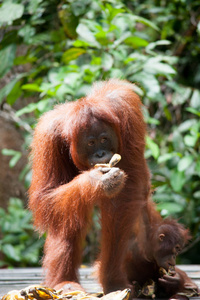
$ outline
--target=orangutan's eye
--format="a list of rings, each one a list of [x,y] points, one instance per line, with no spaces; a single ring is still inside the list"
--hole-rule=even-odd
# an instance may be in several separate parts
[[[90,147],[94,146],[95,143],[94,140],[90,140],[88,143],[89,148]]]
[[[101,144],[106,143],[107,139],[108,138],[105,137],[101,138],[101,143],[103,143]]]

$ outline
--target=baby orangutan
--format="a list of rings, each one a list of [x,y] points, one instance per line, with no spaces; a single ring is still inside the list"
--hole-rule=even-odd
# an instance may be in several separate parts
[[[161,221],[157,228],[151,229],[148,232],[143,244],[141,240],[135,239],[134,244],[131,245],[131,249],[134,249],[134,252],[130,251],[126,261],[126,270],[127,268],[129,282],[132,282],[134,287],[136,287],[138,283],[141,288],[150,280],[155,283],[155,293],[156,297],[161,298],[177,297],[177,299],[183,299],[175,294],[186,291],[185,289],[193,290],[193,289],[197,291],[197,287],[191,280],[186,273],[176,267],[175,268],[176,261],[176,257],[190,238],[188,231],[182,225],[171,219],[166,219]],[[133,288],[136,297],[141,296],[137,294],[136,288]]]

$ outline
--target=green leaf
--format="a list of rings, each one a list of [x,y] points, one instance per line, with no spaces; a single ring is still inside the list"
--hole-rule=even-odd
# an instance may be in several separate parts
[[[4,48],[0,51],[0,77],[2,77],[10,70],[13,65],[13,62],[15,57],[16,49],[16,45],[14,44],[12,44]]]
[[[1,151],[3,155],[11,156],[15,155],[17,151],[16,151],[12,149],[3,148],[5,149],[1,149],[3,150]]]
[[[32,112],[37,109],[38,104],[36,103],[31,103],[29,104],[16,112],[16,114],[18,117],[26,113],[28,113]]]
[[[166,40],[160,40],[158,41],[147,44],[149,45],[146,47],[146,51],[151,50],[152,50],[157,46],[169,45],[172,43],[170,41]]]
[[[34,91],[38,92],[42,92],[42,89],[36,84],[26,84],[22,86],[22,89],[25,90]]]
[[[30,168],[28,164],[26,165],[25,166],[21,172],[20,171],[19,180],[22,181],[25,177],[25,176],[30,170]]]
[[[153,199],[154,199],[156,203],[169,202],[173,202],[174,200],[174,199],[171,193],[166,191],[163,192],[165,193],[159,192],[159,189],[158,192],[157,192],[153,195]]]
[[[160,121],[154,118],[148,117],[147,119],[147,123],[150,124],[159,125],[160,123]]]
[[[15,85],[11,91],[8,95],[6,101],[9,105],[13,105],[16,101],[21,95],[22,93],[21,87],[21,83],[19,80]]]
[[[179,161],[178,166],[178,171],[180,172],[184,171],[192,164],[193,160],[193,156],[189,155],[184,157]]]
[[[87,12],[87,5],[90,4],[90,0],[81,0],[77,1],[77,0],[71,3],[71,7],[72,11],[75,16],[80,16],[85,13],[86,10]]]
[[[158,145],[149,137],[147,135],[146,140],[147,146],[151,151],[152,154],[155,159],[157,159],[159,155],[160,152],[159,149]]]
[[[139,86],[135,85],[134,86],[134,92],[136,93],[141,97],[145,96],[144,95],[144,92]],[[157,124],[157,125],[161,123],[157,120],[152,118],[149,118],[149,123],[151,123],[151,120],[153,124]],[[121,77],[116,77],[119,78]]]
[[[4,99],[12,90],[17,82],[17,79],[16,78],[14,79],[10,82],[4,87],[0,90],[0,104]]]
[[[200,191],[198,191],[193,194],[194,198],[199,199],[200,199]]]
[[[22,210],[23,214],[25,212],[23,211],[24,205],[21,199],[15,197],[11,197],[9,201],[9,207],[14,209],[14,211],[18,210]]]
[[[100,5],[101,9],[106,13],[106,17],[107,17],[109,23],[111,23],[111,22],[114,18],[117,15],[124,12],[124,9],[120,8],[116,8],[112,5],[108,3],[104,4],[106,5]]]
[[[9,167],[12,168],[15,166],[20,159],[22,155],[21,153],[16,151],[16,153],[12,158],[9,163]]]
[[[11,81],[5,86],[0,90],[0,105],[1,103],[4,99],[6,97],[9,95],[17,83],[19,79],[23,78],[27,73],[22,73],[18,75],[17,76],[17,77]]]
[[[79,40],[83,39],[83,41],[87,42],[91,45],[99,47],[99,43],[96,40],[93,33],[90,30],[85,24],[79,24],[77,28],[77,30],[76,30],[80,37]]]
[[[123,70],[121,70],[118,68],[112,68],[110,71],[110,78],[124,78],[124,74]]]
[[[27,54],[26,56],[19,56],[15,57],[14,61],[14,65],[21,65],[29,63],[33,63],[37,61],[37,58],[31,54],[32,55]]]
[[[18,31],[18,35],[24,38],[24,40],[26,43],[30,43],[31,45],[32,39],[32,38],[35,34],[36,33],[36,29],[33,27],[32,27],[28,24],[24,26]]]
[[[18,254],[17,253],[16,249],[10,244],[4,244],[6,245],[2,245],[2,252],[10,259],[18,262],[19,260],[20,262],[20,258]]]
[[[145,47],[148,45],[148,42],[145,40],[139,37],[135,36],[130,36],[132,37],[129,37],[124,40],[125,44],[126,44],[134,48]]]
[[[2,154],[5,155],[9,156],[13,156],[9,163],[9,167],[12,168],[15,166],[21,157],[22,156],[21,152],[10,149],[4,149],[6,148],[2,149]]]
[[[102,66],[105,71],[109,71],[112,67],[114,63],[114,59],[113,58],[110,54],[105,52],[104,54],[103,52],[102,59]]]
[[[5,210],[4,209],[0,207],[0,217],[6,216],[5,215]]]
[[[185,121],[179,125],[178,130],[181,132],[185,132],[187,131],[197,123],[197,120],[195,119],[190,119]]]
[[[63,27],[66,34],[69,38],[73,39],[77,38],[77,30],[76,30],[79,23],[79,18],[75,16],[71,10],[70,9],[68,5],[65,9],[62,9],[58,11],[58,15]]]
[[[172,75],[176,74],[176,71],[169,65],[165,63],[158,62],[157,59],[151,58],[144,64],[144,71],[148,72],[152,74],[168,75]]]
[[[199,159],[196,164],[195,169],[199,174],[200,176],[200,161]],[[198,158],[200,159],[200,157]]]
[[[42,246],[44,242],[45,241],[41,238],[42,239],[38,239],[32,243],[30,243],[32,244],[24,249],[22,254],[24,255],[22,256],[27,256],[31,254],[29,253],[33,253],[36,249],[37,251],[41,246],[42,248]]]
[[[200,117],[200,112],[197,110],[191,107],[185,109],[187,110],[187,111],[192,113],[193,114],[194,114]],[[199,100],[200,102],[200,99]]]
[[[74,47],[79,48],[79,47],[86,48],[89,46],[89,43],[88,43],[84,41],[78,40],[78,39],[74,41],[73,44]]]
[[[98,32],[94,35],[96,39],[101,45],[106,46],[110,43],[109,39],[107,37],[107,32],[106,32],[103,30],[102,30]]]
[[[172,96],[172,103],[175,105],[181,105],[185,103],[187,103],[187,102],[191,95],[191,88],[186,88],[180,87],[182,88],[178,88],[180,89],[176,91],[178,92],[173,93]]]
[[[130,77],[129,79],[134,82],[140,82],[142,86],[146,89],[147,95],[150,99],[156,99],[158,95],[160,92],[160,86],[158,81],[156,77],[152,74],[146,73],[148,72],[141,72],[137,73],[137,74]]]
[[[185,145],[186,145],[190,147],[194,147],[197,141],[198,137],[197,135],[195,136],[191,135],[187,135],[184,137],[184,141]]]
[[[172,141],[174,149],[174,151],[177,151],[178,153],[182,152],[185,147],[183,140],[183,136],[182,135],[179,131],[180,130],[175,129],[172,134]]]
[[[134,15],[131,15],[131,18],[135,21],[141,23],[150,27],[157,31],[160,31],[160,29],[152,22],[142,17]]]
[[[156,206],[158,211],[160,211],[162,216],[165,216],[173,214],[182,212],[184,209],[185,208],[181,205],[173,202],[164,202],[162,203],[158,203]]]
[[[200,91],[198,90],[194,90],[194,91],[193,93],[190,101],[192,108],[197,109],[199,109],[200,111]]]
[[[21,4],[17,4],[10,2],[6,2],[5,4],[4,2],[0,9],[0,25],[2,25],[5,23],[11,25],[13,21],[22,17],[24,10],[24,6]]]
[[[171,185],[175,192],[180,192],[182,190],[183,186],[185,183],[186,179],[184,173],[185,172],[180,172],[175,170],[171,172],[170,181]]]
[[[166,105],[164,108],[164,112],[166,117],[168,121],[171,121],[172,120],[172,116],[170,111]]]
[[[50,99],[43,99],[45,100],[38,101],[37,104],[37,108],[40,112],[44,112],[52,108],[52,102],[51,104],[52,100]]]
[[[175,152],[171,152],[173,153],[167,153],[163,155],[159,156],[158,161],[158,163],[162,163],[167,161],[177,156],[178,154]]]
[[[69,49],[63,53],[62,60],[65,64],[68,64],[69,61],[77,59],[78,57],[86,52],[86,50],[82,48],[71,48]]]

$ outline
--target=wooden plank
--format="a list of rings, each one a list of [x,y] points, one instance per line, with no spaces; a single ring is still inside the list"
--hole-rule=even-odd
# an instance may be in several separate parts
[[[0,269],[0,296],[2,296],[8,292],[12,290],[17,290],[22,289],[30,285],[40,284],[43,280],[43,272],[41,268],[17,268],[15,269]],[[101,286],[98,283],[95,277],[94,268],[92,267],[81,267],[80,270],[80,280],[81,284],[86,291],[90,293],[97,292],[101,292],[102,290]],[[180,265],[178,267],[187,273],[189,277],[193,279],[200,288],[200,265]],[[191,299],[197,299],[196,297]]]
[[[198,264],[191,264],[189,265],[177,265],[177,267],[178,267],[186,272],[189,271],[200,271],[200,265]]]
[[[1,269],[0,272],[0,296],[1,296],[12,290],[18,289],[22,289],[30,285],[39,284],[43,281],[43,273],[41,268],[21,268],[19,269]],[[93,276],[94,270],[91,266],[86,268],[81,268],[80,271],[80,281],[82,286],[90,293],[103,291],[102,290],[102,289]]]

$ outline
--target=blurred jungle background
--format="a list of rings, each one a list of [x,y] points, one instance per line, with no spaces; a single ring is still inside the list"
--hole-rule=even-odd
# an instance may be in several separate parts
[[[173,216],[190,229],[192,234],[192,240],[178,260],[179,263],[200,263],[200,85],[200,1],[192,0],[109,0],[2,0],[0,4],[0,159],[0,267],[10,267],[37,266],[40,262],[44,237],[39,238],[32,225],[32,215],[27,209],[27,192],[31,178],[30,165],[28,161],[29,146],[32,138],[33,131],[39,117],[56,104],[77,99],[85,95],[94,81],[114,77],[136,82],[137,90],[144,104],[144,114],[148,127],[146,157],[152,173],[153,197],[162,216]],[[98,214],[95,210],[93,226],[84,246],[84,262],[91,262],[95,257],[98,250],[97,242],[100,232],[98,221]]]

